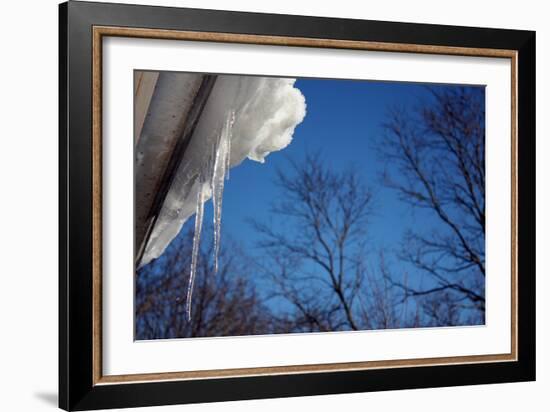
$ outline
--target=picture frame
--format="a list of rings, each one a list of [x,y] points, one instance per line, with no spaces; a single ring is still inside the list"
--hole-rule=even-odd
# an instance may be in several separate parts
[[[341,19],[70,1],[59,6],[59,205],[59,406],[66,410],[83,410],[329,394],[526,381],[535,380],[535,32],[527,31]],[[411,358],[301,364],[297,363],[250,367],[120,374],[104,374],[104,301],[103,244],[104,184],[109,177],[103,170],[103,120],[106,116],[103,76],[104,40],[108,38],[141,39],[238,45],[275,46],[291,49],[296,54],[305,49],[334,51],[378,52],[435,56],[474,57],[508,60],[510,64],[510,117],[497,120],[508,125],[511,132],[510,158],[506,162],[510,168],[510,199],[502,199],[511,207],[510,277],[509,352],[494,354],[447,356],[426,356]]]

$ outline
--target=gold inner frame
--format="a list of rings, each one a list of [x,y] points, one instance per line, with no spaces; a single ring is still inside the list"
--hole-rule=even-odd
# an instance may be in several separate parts
[[[512,50],[375,42],[241,34],[98,26],[93,26],[92,59],[92,86],[93,90],[92,113],[92,164],[93,208],[92,214],[93,258],[92,266],[93,286],[93,385],[156,381],[202,379],[284,374],[312,373],[424,366],[517,361],[518,344],[517,329],[517,295],[518,289],[517,276],[517,261],[518,251],[517,230],[518,164],[517,153],[517,51]],[[511,250],[511,350],[510,354],[498,354],[372,361],[263,367],[117,375],[103,375],[102,369],[102,194],[102,42],[104,36],[214,42],[245,44],[289,46],[411,53],[506,58],[511,60],[511,158],[511,225],[512,229]]]

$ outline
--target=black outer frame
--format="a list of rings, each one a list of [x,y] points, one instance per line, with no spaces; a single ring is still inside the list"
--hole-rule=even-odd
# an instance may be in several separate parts
[[[66,410],[83,410],[312,395],[526,381],[535,379],[535,32],[525,31],[281,15],[70,1],[59,6],[59,295],[59,406]],[[161,382],[93,385],[92,338],[92,25],[253,34],[283,36],[515,50],[518,54],[518,225],[518,362],[511,362],[394,368],[372,370]]]

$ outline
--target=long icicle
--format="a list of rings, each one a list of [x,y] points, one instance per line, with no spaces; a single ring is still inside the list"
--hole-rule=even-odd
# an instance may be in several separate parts
[[[214,212],[213,216],[214,230],[214,273],[218,272],[218,258],[220,249],[221,235],[221,223],[222,205],[224,186],[224,180],[229,169],[230,143],[232,135],[232,129],[234,121],[234,112],[228,112],[220,137],[215,157],[214,168],[212,175],[212,185]]]
[[[204,190],[205,185],[202,176],[199,176],[198,182],[199,188],[197,199],[194,234],[193,241],[192,258],[189,278],[187,291],[186,306],[186,311],[188,320],[191,321],[192,297],[198,260],[198,256],[200,247],[200,241],[204,211]]]
[[[235,112],[229,112],[218,138],[213,146],[211,155],[206,163],[206,167],[201,172],[198,179],[199,188],[197,200],[191,266],[187,291],[186,308],[187,317],[189,321],[191,320],[192,298],[197,267],[204,212],[206,177],[210,179],[209,185],[212,191],[214,210],[214,273],[218,272],[218,259],[220,247],[222,203],[224,184],[229,167],[230,146],[231,142],[233,124],[235,120]]]

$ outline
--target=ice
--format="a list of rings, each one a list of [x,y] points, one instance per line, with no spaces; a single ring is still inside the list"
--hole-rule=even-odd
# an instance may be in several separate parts
[[[209,180],[199,185],[198,176],[204,169],[216,147],[227,119],[227,114],[232,112],[234,117],[230,140],[227,144],[226,175],[230,167],[236,167],[246,158],[263,163],[269,153],[283,149],[291,142],[295,127],[303,120],[306,112],[305,98],[299,90],[294,87],[295,79],[269,78],[264,77],[219,75],[209,98],[163,205],[144,252],[140,265],[144,265],[160,256],[171,241],[179,232],[182,226],[196,211],[196,201],[199,189],[204,190],[204,201],[210,200],[213,190]]]
[[[195,214],[195,231],[186,305],[187,317],[191,318],[191,306],[193,287],[196,272],[204,209],[204,203],[212,197],[214,209],[214,266],[217,271],[221,237],[221,222],[224,182],[228,177],[230,168],[237,166],[246,158],[262,163],[271,152],[281,150],[290,144],[295,128],[304,118],[306,111],[305,97],[294,87],[295,79],[289,79],[243,76],[219,76],[215,84],[170,188],[145,249],[140,265],[144,265],[160,256],[188,219]]]
[[[188,283],[186,305],[186,311],[188,319],[191,320],[191,315],[192,297],[197,267],[204,213],[204,194],[209,184],[212,189],[212,199],[214,207],[214,273],[217,273],[218,267],[218,260],[221,238],[221,218],[224,183],[229,164],[229,156],[230,144],[235,116],[234,112],[230,111],[226,116],[226,120],[220,133],[219,138],[213,148],[209,159],[205,162],[205,166],[199,173],[199,192],[197,198],[195,217],[195,223],[190,271]]]
[[[200,246],[200,241],[204,212],[204,190],[205,186],[203,183],[203,177],[199,175],[200,188],[197,196],[195,220],[192,254],[192,258],[189,278],[187,291],[186,310],[188,320],[191,320],[192,296],[198,260],[198,254]]]
[[[221,238],[221,219],[224,182],[229,169],[230,155],[230,144],[232,137],[232,130],[235,119],[235,113],[232,111],[227,114],[225,123],[217,147],[211,185],[212,185],[214,212],[213,225],[214,223],[214,272],[217,273],[218,267],[218,260]]]

